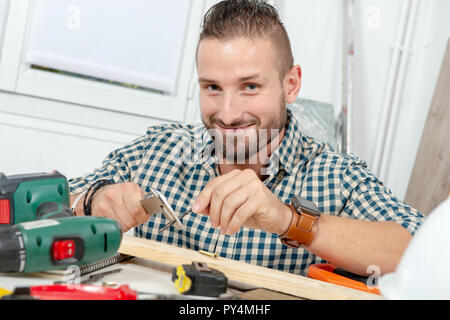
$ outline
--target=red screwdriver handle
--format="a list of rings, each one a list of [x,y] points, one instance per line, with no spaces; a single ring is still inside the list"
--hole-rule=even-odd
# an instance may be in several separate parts
[[[122,285],[116,288],[97,286],[79,284],[81,285],[67,284],[56,284],[52,285],[33,286],[29,288],[32,297],[42,300],[137,300],[137,292],[133,290],[127,285]]]

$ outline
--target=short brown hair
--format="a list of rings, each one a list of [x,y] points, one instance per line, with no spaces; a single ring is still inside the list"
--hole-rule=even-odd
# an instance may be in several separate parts
[[[276,10],[274,7],[262,0],[224,0],[211,7],[204,16],[202,32],[200,33],[199,43],[204,39],[212,39],[227,40],[239,37],[245,37],[251,39],[262,38],[266,37],[272,39],[275,48],[279,54],[280,60],[280,77],[283,78],[292,67],[294,62],[289,38]]]

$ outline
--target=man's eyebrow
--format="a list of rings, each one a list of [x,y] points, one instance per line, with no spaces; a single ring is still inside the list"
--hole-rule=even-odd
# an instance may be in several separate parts
[[[239,78],[239,82],[243,82],[257,78],[261,77],[260,76],[260,75],[261,74],[257,73],[255,74],[254,74],[247,76]]]
[[[258,73],[242,77],[238,79],[239,82],[243,82],[258,78],[260,77],[260,74]],[[214,83],[217,81],[211,79],[203,78],[202,77],[198,79],[199,84],[200,83]]]
[[[213,83],[216,81],[205,78],[200,78],[199,77],[198,82],[203,83]]]

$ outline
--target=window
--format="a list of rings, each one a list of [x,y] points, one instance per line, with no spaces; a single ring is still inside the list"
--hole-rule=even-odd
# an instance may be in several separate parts
[[[188,92],[195,61],[195,48],[200,25],[203,6],[203,1],[173,0],[165,2],[158,0],[135,0],[132,4],[124,1],[98,0],[41,0],[30,2],[28,23],[25,35],[25,46],[19,72],[16,90],[20,93],[101,108],[175,121],[184,121]]]
[[[125,1],[97,0],[40,0],[35,2],[32,18],[29,43],[26,55],[26,63],[107,80],[111,80],[170,93],[175,91],[189,9],[189,1],[182,0],[162,1],[135,0],[132,4]]]

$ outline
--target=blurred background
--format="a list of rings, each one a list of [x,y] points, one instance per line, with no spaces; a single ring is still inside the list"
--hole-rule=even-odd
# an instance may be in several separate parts
[[[198,88],[195,66],[195,51],[203,15],[217,0],[131,0],[0,0],[0,170],[8,175],[14,174],[58,170],[69,178],[84,174],[99,166],[107,153],[144,134],[148,126],[173,122],[190,123],[199,121]],[[309,134],[330,143],[338,152],[357,154],[400,198],[405,200],[450,35],[450,0],[277,0],[268,2],[277,7],[291,40],[295,61],[303,70],[302,87],[298,101],[289,107],[300,117],[302,128]],[[448,177],[444,177],[443,188],[448,188]],[[447,122],[443,128],[450,135]]]

